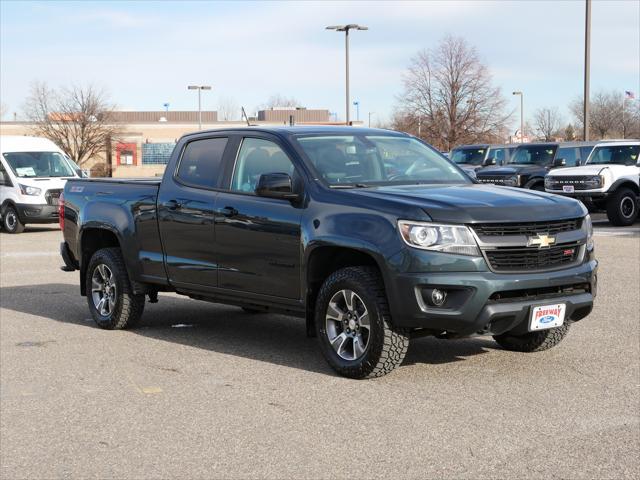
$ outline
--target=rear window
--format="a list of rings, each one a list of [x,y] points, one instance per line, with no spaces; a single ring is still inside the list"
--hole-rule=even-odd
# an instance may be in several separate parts
[[[212,138],[193,141],[187,144],[181,158],[176,176],[183,182],[190,185],[198,187],[210,188],[217,187],[222,159],[228,138]]]
[[[609,164],[634,165],[638,163],[638,158],[640,151],[640,145],[627,145],[625,146],[604,146],[595,148],[588,161],[589,164]]]

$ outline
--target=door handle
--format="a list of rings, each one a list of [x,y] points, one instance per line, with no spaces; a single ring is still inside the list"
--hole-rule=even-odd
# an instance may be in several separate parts
[[[171,200],[164,202],[162,205],[166,208],[170,210],[176,210],[182,207],[182,205],[176,200]]]
[[[224,217],[233,217],[237,215],[238,215],[238,211],[235,208],[227,206],[227,207],[222,208],[220,212]]]

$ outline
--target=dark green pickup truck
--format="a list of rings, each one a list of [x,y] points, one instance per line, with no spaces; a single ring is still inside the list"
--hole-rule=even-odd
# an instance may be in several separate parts
[[[571,324],[590,314],[596,291],[596,269],[590,217],[580,202],[541,192],[474,183],[459,167],[416,138],[394,131],[345,127],[254,128],[201,132],[184,136],[178,143],[162,180],[73,179],[67,182],[60,205],[64,241],[60,246],[66,270],[80,270],[80,289],[98,326],[109,329],[132,327],[141,319],[146,298],[157,302],[158,292],[171,291],[201,300],[237,305],[250,312],[282,312],[306,318],[308,335],[318,337],[320,347],[329,364],[342,375],[357,378],[385,375],[402,362],[411,337],[429,335],[444,339],[489,334],[506,349],[528,352],[550,348],[565,336]]]

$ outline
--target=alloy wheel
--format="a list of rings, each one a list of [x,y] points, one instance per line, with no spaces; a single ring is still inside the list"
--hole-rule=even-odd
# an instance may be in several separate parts
[[[363,356],[367,348],[371,332],[369,313],[363,301],[353,290],[344,289],[335,293],[329,302],[325,316],[326,332],[329,342],[333,349],[342,360],[353,361]]]
[[[96,266],[92,275],[92,292],[91,292],[93,303],[96,309],[101,316],[109,316],[114,310],[117,299],[116,294],[117,294],[115,278],[111,269],[106,264],[100,264]]]

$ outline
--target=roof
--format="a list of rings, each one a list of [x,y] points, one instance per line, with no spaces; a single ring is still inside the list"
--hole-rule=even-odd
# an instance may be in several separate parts
[[[323,134],[340,135],[352,135],[356,134],[363,135],[378,135],[409,136],[405,133],[391,130],[350,126],[305,125],[305,126],[296,125],[294,126],[255,126],[236,128],[227,128],[206,130],[190,133],[187,135],[199,135],[206,133],[239,132],[253,131],[276,134],[282,136],[309,135],[319,135]]]
[[[518,148],[519,147],[524,146],[524,147],[533,146],[549,146],[570,147],[594,146],[599,142],[583,141],[572,141],[570,142],[532,142],[516,144]]]
[[[597,142],[595,146],[597,147],[602,146],[635,146],[640,145],[640,140],[632,139],[628,140],[612,141],[609,141]]]
[[[472,149],[487,148],[491,146],[493,146],[489,144],[470,144],[466,145],[460,145],[453,148],[452,151],[454,150],[465,149]]]
[[[0,151],[5,152],[36,151],[61,151],[53,142],[46,138],[29,136],[0,136]]]

